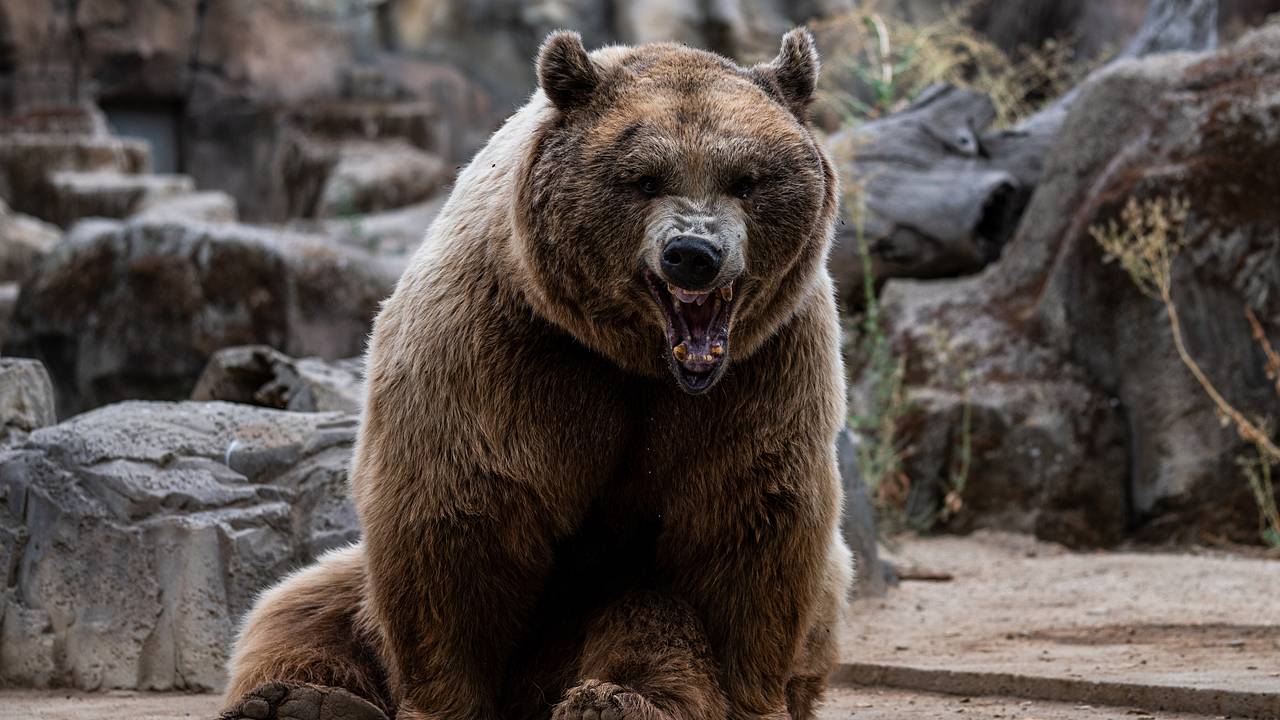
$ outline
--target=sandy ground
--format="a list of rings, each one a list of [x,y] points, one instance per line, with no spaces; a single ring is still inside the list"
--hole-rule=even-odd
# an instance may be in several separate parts
[[[892,554],[895,565],[919,576],[950,576],[952,580],[905,581],[885,598],[859,601],[850,611],[843,662],[853,663],[1172,687],[1213,693],[1222,691],[1275,695],[1275,717],[1280,718],[1280,561],[1257,558],[1145,552],[1075,553],[1021,535],[979,534],[970,537],[903,538]]]
[[[1101,708],[1074,704],[1035,702],[1012,698],[966,697],[874,688],[837,688],[830,693],[827,704],[820,713],[820,720],[988,720],[1203,720],[1204,716],[1162,713],[1156,714],[1125,708]],[[134,694],[130,693],[96,694],[38,691],[0,691],[0,718],[7,720],[176,720],[188,718],[214,719],[217,711],[217,695]]]
[[[889,556],[908,575],[932,580],[905,580],[886,597],[857,601],[849,612],[843,666],[836,674],[841,680],[902,687],[836,686],[821,714],[822,720],[943,720],[983,719],[1022,720],[1187,720],[1231,714],[1214,711],[1216,701],[1239,701],[1252,717],[1280,719],[1280,561],[1232,556],[1135,552],[1075,553],[1022,536],[979,533],[965,538],[899,539]],[[171,720],[216,717],[217,696],[159,694],[0,690],[0,720]],[[1056,702],[1025,699],[1062,685],[1069,691]],[[967,696],[922,692],[929,689],[971,693]],[[1176,714],[1192,708],[1205,714]],[[1163,693],[1139,692],[1153,687]]]

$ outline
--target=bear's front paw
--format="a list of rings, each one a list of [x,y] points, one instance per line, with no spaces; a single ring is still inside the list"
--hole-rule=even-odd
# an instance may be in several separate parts
[[[564,699],[554,708],[552,720],[670,720],[669,716],[657,708],[641,695],[619,685],[597,680],[587,680],[566,692]]]
[[[387,720],[387,715],[370,703],[342,689],[297,683],[269,682],[245,694],[222,713],[219,720]]]

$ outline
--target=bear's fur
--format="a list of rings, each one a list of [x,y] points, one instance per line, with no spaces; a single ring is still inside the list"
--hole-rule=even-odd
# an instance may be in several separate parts
[[[502,127],[461,174],[452,195],[376,322],[367,361],[367,393],[351,483],[365,534],[360,545],[330,553],[263,596],[247,620],[231,663],[230,701],[267,682],[343,687],[398,718],[810,718],[836,654],[835,637],[852,563],[836,529],[841,500],[833,442],[846,410],[836,311],[825,259],[836,211],[837,177],[805,121],[818,67],[810,35],[793,30],[775,61],[746,70],[714,54],[674,45],[608,48],[588,55],[574,33],[553,34],[539,53],[540,91]],[[703,238],[723,261],[710,295],[667,286],[657,268],[674,232]]]

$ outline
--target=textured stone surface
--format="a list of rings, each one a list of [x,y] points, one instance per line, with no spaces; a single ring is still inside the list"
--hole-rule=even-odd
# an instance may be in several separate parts
[[[125,174],[144,172],[149,168],[150,158],[144,142],[99,135],[72,135],[19,132],[4,135],[0,142],[0,196],[4,196],[13,210],[44,219],[51,219],[59,213],[59,196],[49,183],[52,175],[59,172],[107,172]]]
[[[973,416],[974,468],[959,526],[991,525],[1032,529],[1044,537],[1071,543],[1109,542],[1134,525],[1151,537],[1221,535],[1248,542],[1257,540],[1257,510],[1235,460],[1245,449],[1233,430],[1221,427],[1210,400],[1177,358],[1162,305],[1140,294],[1121,269],[1107,263],[1088,229],[1117,217],[1127,199],[1181,196],[1190,203],[1186,248],[1175,266],[1174,294],[1190,351],[1224,395],[1248,415],[1280,416],[1280,402],[1243,312],[1250,307],[1268,331],[1272,345],[1280,344],[1280,206],[1271,200],[1280,195],[1280,27],[1272,26],[1219,53],[1170,55],[1120,63],[1086,85],[1072,108],[1027,213],[1005,256],[978,277],[938,282],[890,281],[884,295],[885,314],[896,346],[906,355],[908,395],[920,399],[921,427],[913,432],[910,456],[928,507],[938,502],[936,468],[946,467],[961,432],[957,374],[946,358],[964,357]]]
[[[289,215],[296,217],[335,218],[382,212],[422,202],[436,194],[450,178],[444,163],[437,157],[402,139],[362,140],[320,140],[299,136],[288,148],[283,165],[286,185],[289,189]]]
[[[56,422],[54,393],[51,381],[42,364],[34,360],[2,357],[0,361],[0,446],[11,444],[31,432]]]
[[[6,203],[0,198],[0,283],[21,281],[33,265],[56,246],[62,235],[58,228],[34,218],[11,211]]]
[[[149,204],[156,204],[189,194],[194,191],[194,184],[190,177],[180,175],[126,174],[109,171],[60,171],[49,173],[47,185],[48,194],[45,200],[42,217],[65,227],[84,217],[125,218]]]
[[[247,346],[223,349],[214,355],[197,382],[191,398],[199,401],[218,400],[246,403],[300,412],[332,411],[359,412],[363,383],[363,358],[357,358],[329,361],[318,358],[293,359],[267,346]]]
[[[60,417],[126,398],[179,399],[187,397],[209,357],[223,347],[264,343],[294,356],[341,358],[359,355],[378,304],[392,289],[397,271],[364,253],[331,245],[324,238],[239,225],[139,219],[125,223],[98,221],[81,223],[40,265],[18,301],[5,353],[44,360],[57,387]]]
[[[346,469],[355,429],[355,418],[339,413],[291,413],[229,403],[128,403],[103,408],[33,433],[23,442],[0,453],[0,563],[10,579],[5,593],[0,641],[0,681],[31,686],[64,685],[85,689],[116,688],[205,690],[220,687],[234,625],[249,607],[255,594],[286,572],[310,561],[317,553],[356,538],[356,518],[346,496]]]
[[[150,219],[177,220],[193,220],[214,223],[235,222],[238,216],[236,201],[229,195],[220,191],[200,191],[172,196],[149,197],[144,200],[135,213],[139,216]]]
[[[855,579],[854,596],[859,597],[872,597],[885,595],[889,570],[880,560],[877,545],[879,537],[877,531],[875,509],[859,469],[857,456],[859,437],[847,428],[840,433],[837,442],[837,450],[844,495],[844,505],[841,526],[842,535],[854,558]]]

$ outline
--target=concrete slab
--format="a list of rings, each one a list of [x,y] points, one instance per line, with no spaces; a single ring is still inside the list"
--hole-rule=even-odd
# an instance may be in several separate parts
[[[897,566],[931,581],[906,581],[885,598],[856,602],[850,613],[839,681],[968,694],[1007,694],[1077,703],[1144,706],[1149,709],[1280,719],[1280,562],[1263,558],[1145,552],[1075,553],[1019,535],[979,534],[969,537],[903,538],[892,557]]]

